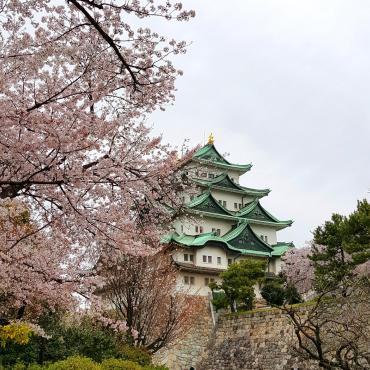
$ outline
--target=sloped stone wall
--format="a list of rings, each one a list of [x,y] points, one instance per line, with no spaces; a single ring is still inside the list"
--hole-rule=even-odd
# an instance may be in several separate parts
[[[184,337],[177,341],[169,347],[162,350],[154,356],[154,362],[160,364],[164,364],[172,370],[187,370],[192,367],[197,368],[196,366],[204,354],[209,345],[213,333],[214,327],[211,310],[210,311],[209,299],[204,298],[203,305],[193,323],[191,328]]]
[[[291,350],[292,344],[295,340],[293,328],[284,314],[277,310],[263,310],[250,313],[220,316],[212,338],[209,343],[206,353],[194,369],[199,370],[284,370],[297,369],[304,370],[318,369],[317,365],[308,362],[304,363],[297,361],[292,354]]]

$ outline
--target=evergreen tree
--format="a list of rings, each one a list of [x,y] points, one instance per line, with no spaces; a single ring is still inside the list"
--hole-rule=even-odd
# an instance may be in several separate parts
[[[252,259],[246,259],[236,263],[231,264],[227,270],[219,275],[223,281],[219,284],[214,284],[210,287],[214,290],[219,289],[223,290],[225,294],[231,310],[234,313],[237,309],[242,310],[249,310],[253,308],[253,302],[255,297],[254,290],[254,285],[259,281],[265,277],[265,262]]]
[[[339,214],[333,214],[330,221],[326,221],[324,225],[317,227],[314,232],[314,243],[312,255],[309,257],[313,263],[315,274],[315,287],[318,292],[325,290],[329,290],[341,287],[343,295],[347,288],[347,281],[352,275],[355,267],[369,260],[370,254],[370,204],[365,200],[358,202],[356,210],[347,217]]]

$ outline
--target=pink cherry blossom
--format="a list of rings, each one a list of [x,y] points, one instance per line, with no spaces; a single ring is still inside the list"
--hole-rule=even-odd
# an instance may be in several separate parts
[[[187,43],[165,38],[149,28],[152,17],[185,22],[194,16],[194,12],[185,10],[177,3],[134,0],[130,1],[70,0],[59,5],[49,0],[0,0],[0,217],[1,225],[0,270],[0,294],[7,301],[4,311],[19,310],[23,307],[36,316],[46,303],[52,308],[60,304],[69,305],[73,300],[71,292],[77,292],[89,298],[98,281],[93,276],[93,266],[98,257],[117,249],[126,253],[147,254],[157,242],[171,219],[182,206],[177,193],[183,189],[183,184],[174,171],[180,164],[176,152],[156,138],[150,137],[150,131],[144,124],[146,116],[158,108],[163,108],[174,100],[175,80],[180,73],[171,62],[171,55],[185,53]],[[16,220],[26,213],[30,220],[20,225]]]

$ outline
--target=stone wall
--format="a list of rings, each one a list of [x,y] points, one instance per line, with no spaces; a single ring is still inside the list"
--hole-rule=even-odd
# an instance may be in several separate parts
[[[163,350],[155,356],[154,362],[164,364],[172,370],[188,370],[192,367],[196,370],[287,370],[295,369],[304,370],[318,369],[317,365],[306,363],[301,363],[295,359],[291,352],[292,344],[295,339],[293,328],[286,316],[278,310],[273,309],[257,310],[253,312],[233,314],[223,314],[218,317],[216,327],[213,323],[209,302],[204,302],[204,306],[194,322],[191,329],[186,336],[169,347]]]
[[[209,344],[206,352],[200,360],[195,368],[197,370],[281,370],[299,369],[302,370],[314,369],[318,369],[317,365],[310,363],[299,363],[293,356],[291,351],[292,345],[295,339],[293,328],[284,314],[277,310],[270,309],[241,314],[227,314],[220,317]]]
[[[177,341],[169,347],[162,350],[154,356],[154,362],[160,364],[164,364],[172,370],[187,370],[191,367],[197,368],[196,365],[204,355],[209,345],[209,340],[213,333],[214,327],[211,310],[208,299],[204,298],[203,305],[193,323],[191,328],[183,338]]]
[[[299,360],[294,355],[293,349],[296,345],[296,338],[293,327],[286,315],[277,309],[262,309],[244,313],[231,314],[227,313],[219,315],[215,327],[212,318],[212,313],[208,302],[204,302],[204,306],[194,322],[190,331],[180,340],[156,355],[155,362],[165,364],[172,370],[188,370],[192,367],[196,370],[312,370],[319,369],[317,363]],[[302,315],[306,313],[307,307],[301,307]],[[368,342],[363,344],[368,347]]]

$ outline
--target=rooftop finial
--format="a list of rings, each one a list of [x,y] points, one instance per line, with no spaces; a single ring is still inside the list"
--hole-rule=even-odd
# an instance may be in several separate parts
[[[209,137],[208,138],[208,144],[214,144],[214,138],[213,133],[210,133]]]

